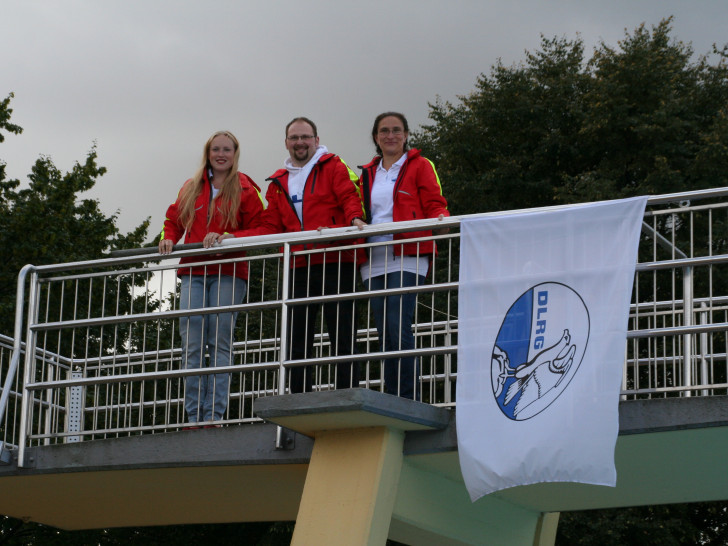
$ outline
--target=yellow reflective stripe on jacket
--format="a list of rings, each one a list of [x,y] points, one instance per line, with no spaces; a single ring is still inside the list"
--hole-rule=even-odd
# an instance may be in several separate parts
[[[259,199],[262,205],[264,211],[266,208],[266,203],[262,196],[261,192],[255,187],[252,188],[257,192],[257,194]]]
[[[360,200],[361,205],[362,217],[361,215],[362,220],[366,221],[366,213],[364,209],[364,206],[362,197],[361,188],[358,182],[359,178],[357,174],[340,158],[341,161],[348,170],[350,180],[355,187],[358,196]]]
[[[165,229],[164,224],[160,234],[160,240],[164,240],[165,238]],[[168,217],[165,217],[165,223],[170,220]]]
[[[440,189],[440,195],[443,195],[442,190],[442,188],[438,173],[437,172],[433,162],[425,157],[432,167],[433,171],[435,175],[438,186]]]

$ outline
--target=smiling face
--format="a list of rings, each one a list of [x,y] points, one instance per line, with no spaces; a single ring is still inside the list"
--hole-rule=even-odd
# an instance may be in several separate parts
[[[235,144],[230,137],[221,134],[214,137],[211,141],[208,156],[208,161],[212,169],[214,174],[227,174],[233,166],[235,154]],[[218,175],[217,180],[223,181]]]
[[[388,116],[381,119],[378,125],[376,134],[375,141],[381,150],[383,156],[399,158],[404,152],[404,146],[409,134],[405,129],[403,122],[397,116]]]
[[[289,126],[286,137],[285,145],[290,155],[292,162],[295,166],[302,167],[312,158],[315,153],[319,143],[319,139],[311,125],[303,121],[296,121]]]

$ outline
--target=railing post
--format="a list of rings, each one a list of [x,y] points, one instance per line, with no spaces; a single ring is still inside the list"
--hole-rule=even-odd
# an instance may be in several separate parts
[[[708,363],[706,357],[708,350],[708,332],[704,332],[700,334],[700,355],[701,369],[700,384],[707,384],[708,380]],[[700,323],[702,325],[708,324],[709,319],[706,302],[701,302]],[[707,397],[710,393],[708,389],[703,389],[700,394]]]
[[[84,407],[84,387],[80,386],[74,386],[67,389],[66,416],[66,432],[80,432],[82,429],[82,419]],[[68,374],[71,379],[81,379],[84,375],[80,366],[73,367],[73,364]],[[70,443],[79,442],[81,438],[80,435],[66,436],[65,442]]]
[[[36,334],[31,328],[37,321],[38,279],[37,271],[33,271],[30,276],[27,326],[26,331],[26,344],[25,361],[21,399],[21,413],[18,446],[18,468],[26,466],[25,461],[25,451],[27,440],[31,425],[33,404],[33,393],[27,389],[27,385],[32,382],[35,375],[35,362]]]
[[[39,432],[41,432],[40,426],[41,416],[43,416],[43,426],[42,433],[45,437],[42,445],[50,445],[51,441],[51,437],[54,420],[53,416],[54,412],[54,395],[52,387],[45,390],[45,410],[43,407],[42,401],[38,409],[39,417]],[[48,378],[54,377],[54,365],[50,362],[45,364],[45,373]],[[39,393],[39,401],[41,400],[40,395],[41,390]]]
[[[628,368],[629,362],[628,358],[629,354],[629,344],[631,341],[628,337],[625,344],[624,357],[624,364],[622,368],[622,382],[621,389],[624,393],[627,389],[628,373]],[[624,401],[627,400],[627,396],[622,392],[620,395],[620,401]],[[638,356],[634,356],[637,361],[639,357],[637,351],[633,352]],[[637,364],[635,367],[639,366]]]
[[[444,402],[448,404],[452,402],[451,384],[452,382],[451,375],[452,355],[447,353],[444,357],[444,398]],[[452,336],[449,318],[446,325],[445,345],[449,346],[452,342]]]
[[[684,304],[683,313],[683,326],[686,327],[692,326],[693,322],[693,273],[691,265],[683,268],[683,300]],[[689,387],[693,385],[692,376],[692,335],[688,333],[683,335],[683,368],[684,386]],[[691,397],[691,390],[685,390],[682,395],[686,397]]]
[[[279,361],[278,390],[278,395],[285,395],[286,375],[286,369],[284,364],[288,350],[288,320],[289,316],[288,309],[289,287],[289,282],[291,271],[291,253],[290,244],[285,242],[283,246],[283,268],[281,294],[281,323]],[[278,425],[276,435],[276,449],[285,449],[285,441],[283,428]]]

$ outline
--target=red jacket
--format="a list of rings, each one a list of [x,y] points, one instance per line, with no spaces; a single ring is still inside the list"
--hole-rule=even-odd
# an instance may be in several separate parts
[[[244,236],[243,231],[260,227],[264,207],[259,188],[246,174],[238,173],[241,188],[240,201],[237,214],[238,225],[234,228],[226,223],[223,213],[217,200],[208,225],[208,213],[212,200],[211,186],[206,172],[202,190],[195,202],[195,216],[191,228],[185,232],[185,228],[179,221],[179,197],[168,209],[160,239],[170,239],[176,244],[185,233],[184,244],[201,242],[208,232],[229,233],[237,237]],[[195,275],[217,275],[220,270],[223,275],[234,275],[244,279],[248,278],[248,262],[237,262],[204,267],[204,266],[193,267],[191,273]],[[179,264],[201,261],[201,257],[182,257]],[[223,257],[245,257],[244,251],[234,253],[226,253]],[[189,273],[189,268],[180,268],[178,272],[179,277]]]
[[[437,173],[431,161],[421,156],[419,150],[414,149],[407,151],[407,158],[401,168],[393,190],[393,222],[429,218],[436,218],[440,215],[450,216]],[[381,157],[377,155],[371,162],[362,167],[361,185],[367,218],[371,218],[371,189]],[[434,240],[394,245],[395,255],[418,255],[423,256],[432,255],[436,250]],[[432,230],[394,234],[394,240],[432,236]]]
[[[262,234],[295,232],[315,230],[320,227],[327,227],[331,228],[349,226],[355,218],[364,219],[364,214],[358,178],[338,156],[329,153],[322,155],[311,171],[305,183],[302,201],[302,221],[298,218],[288,190],[288,182],[289,172],[285,169],[280,169],[268,178],[270,182],[266,195],[268,206],[263,215],[262,226],[256,233]],[[335,263],[339,261],[359,263],[365,260],[364,252],[352,250],[348,250],[342,253],[334,252],[310,254],[310,264]],[[293,245],[293,251],[327,248],[352,244],[352,240],[306,245]],[[293,267],[305,266],[307,261],[305,256],[299,256],[292,263]]]

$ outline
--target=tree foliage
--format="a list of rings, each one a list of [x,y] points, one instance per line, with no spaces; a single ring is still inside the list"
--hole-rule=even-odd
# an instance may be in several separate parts
[[[497,63],[488,75],[480,74],[473,92],[460,98],[459,104],[439,101],[430,105],[432,122],[413,135],[413,143],[434,161],[443,180],[453,213],[462,214],[580,202],[728,185],[728,71],[725,47],[693,61],[692,47],[671,37],[671,19],[665,19],[650,30],[643,25],[624,37],[616,49],[601,42],[590,59],[585,59],[582,39],[542,38],[540,51],[526,53],[526,61],[510,67]]]
[[[694,503],[659,506],[648,506],[632,508],[565,513],[561,515],[556,544],[560,546],[680,546],[690,544],[700,544],[706,546],[723,546],[728,543],[728,508],[725,503]]]
[[[92,148],[83,163],[77,162],[70,172],[62,173],[48,157],[40,157],[33,166],[28,178],[29,186],[21,188],[20,180],[6,180],[5,163],[0,163],[0,246],[4,252],[0,272],[0,332],[9,335],[13,334],[16,283],[19,270],[26,264],[40,265],[96,259],[112,249],[140,247],[147,235],[148,219],[127,234],[121,233],[117,226],[117,215],[107,216],[101,211],[97,199],[81,199],[78,195],[93,188],[106,169],[98,165],[96,149]],[[8,106],[12,93],[0,105],[0,128],[16,134],[22,132],[21,128],[8,122],[12,111]]]
[[[290,544],[293,524],[286,522],[278,522],[211,524],[126,528],[104,529],[81,531],[65,531],[42,525],[27,524],[12,518],[1,518],[0,523],[0,546],[53,546],[76,545],[122,546],[130,544],[152,544],[156,546],[176,546],[180,544],[240,544],[254,546],[285,546]]]
[[[14,134],[18,134],[22,133],[22,128],[9,122],[13,111],[10,107],[10,102],[14,95],[12,92],[7,97],[0,102],[0,143],[4,142],[5,138],[2,132],[4,130]],[[4,170],[4,163],[2,166]]]

